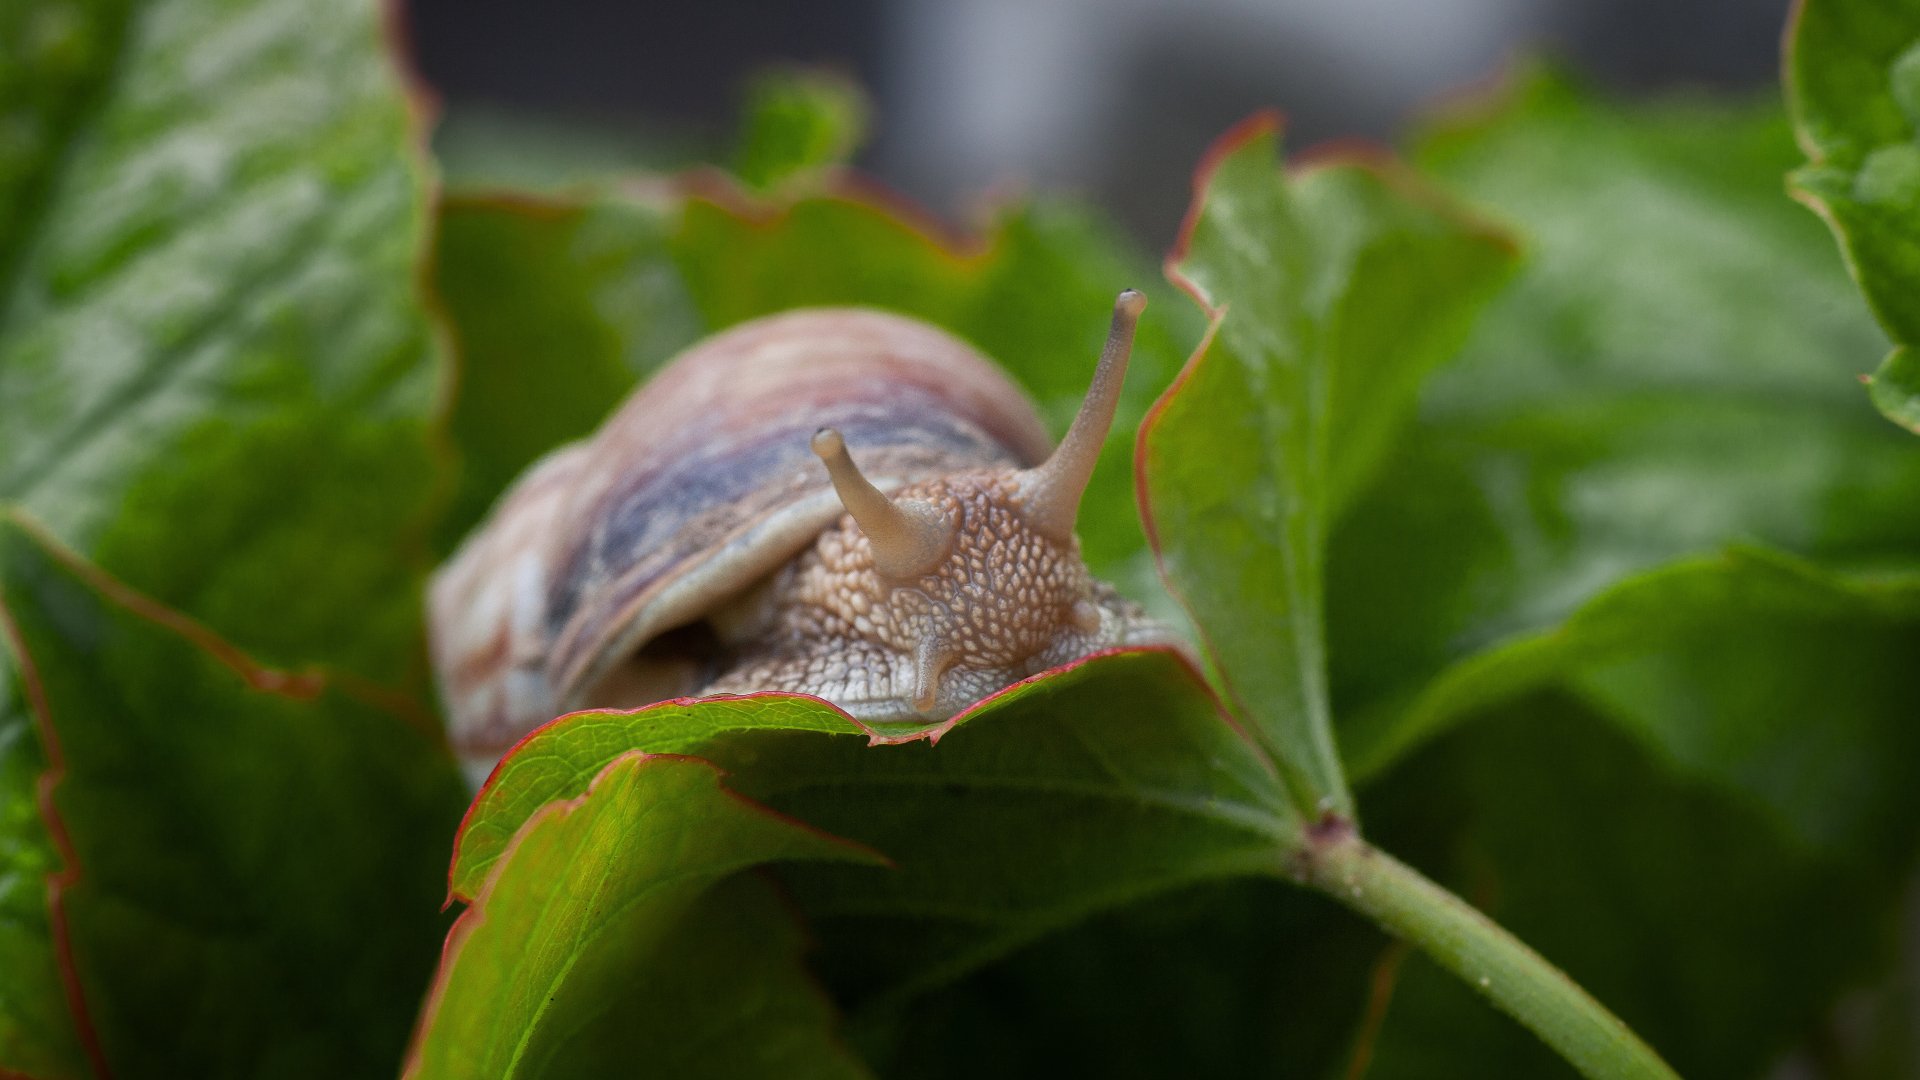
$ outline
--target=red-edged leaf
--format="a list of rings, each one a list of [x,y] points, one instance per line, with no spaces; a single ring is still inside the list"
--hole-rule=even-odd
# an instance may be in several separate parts
[[[1331,162],[1289,178],[1278,170],[1278,121],[1261,115],[1225,135],[1201,166],[1184,234],[1167,270],[1214,319],[1209,335],[1143,425],[1136,464],[1142,506],[1164,574],[1195,617],[1229,704],[1283,770],[1302,814],[1352,810],[1331,732],[1323,625],[1325,539],[1330,517],[1359,486],[1390,444],[1424,373],[1456,349],[1475,313],[1506,275],[1514,252],[1509,243],[1389,166]]]
[[[1224,720],[1203,685],[1178,655],[1158,650],[1107,653],[1025,681],[965,713],[940,737],[872,745],[872,736],[823,701],[789,695],[764,695],[567,716],[537,731],[508,756],[477,800],[464,827],[452,878],[456,895],[474,886],[528,812],[550,800],[574,797],[606,762],[630,749],[698,755],[728,769],[730,786],[787,814],[875,848],[894,862],[890,869],[801,864],[781,872],[826,945],[820,961],[831,982],[853,1004],[875,1004],[944,981],[1035,937],[1130,900],[1198,881],[1280,871],[1282,849],[1299,828],[1276,781],[1251,745]]]
[[[442,921],[434,872],[460,806],[459,781],[436,739],[338,690],[324,676],[266,670],[200,626],[106,577],[17,516],[0,516],[0,598],[37,691],[33,702],[54,767],[44,807],[63,846],[54,910],[73,987],[98,1038],[97,1054],[117,1072],[204,1076],[385,1072],[399,1057],[414,1003],[425,986]]]
[[[863,1071],[832,1036],[832,1010],[797,965],[802,942],[789,914],[757,879],[728,879],[763,862],[800,859],[878,862],[873,853],[781,817],[723,788],[716,768],[694,759],[626,751],[604,766],[578,797],[548,803],[534,812],[503,848],[449,940],[406,1074],[414,1080],[442,1077],[590,1076],[633,1071],[676,1077],[858,1077]]]

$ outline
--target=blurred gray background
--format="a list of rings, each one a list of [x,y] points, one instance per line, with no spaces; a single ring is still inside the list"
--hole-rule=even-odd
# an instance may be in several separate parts
[[[833,0],[638,4],[606,0],[409,0],[408,17],[419,70],[443,98],[442,152],[456,176],[505,181],[551,179],[571,165],[675,165],[725,156],[747,75],[772,63],[803,63],[841,70],[870,91],[876,130],[859,163],[887,184],[945,214],[962,214],[981,192],[1037,187],[1078,191],[1112,209],[1148,244],[1171,239],[1186,202],[1190,169],[1205,145],[1228,125],[1258,107],[1276,105],[1289,116],[1289,143],[1296,148],[1345,135],[1391,140],[1426,102],[1498,73],[1515,56],[1542,52],[1611,90],[1634,95],[1682,87],[1755,92],[1774,83],[1787,0]]]

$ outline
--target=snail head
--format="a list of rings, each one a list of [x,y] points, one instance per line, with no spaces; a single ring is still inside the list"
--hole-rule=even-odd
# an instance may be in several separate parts
[[[831,531],[821,547],[826,575],[818,601],[839,613],[857,633],[897,655],[911,656],[911,704],[922,715],[937,716],[1033,671],[1125,640],[1126,627],[1139,623],[1139,612],[1090,575],[1083,564],[1074,530],[1078,509],[1116,412],[1143,294],[1127,289],[1116,300],[1111,327],[1087,395],[1064,439],[1046,461],[1029,469],[968,472],[916,483],[889,497],[862,475],[838,430],[820,429],[811,440],[848,515],[837,538]]]

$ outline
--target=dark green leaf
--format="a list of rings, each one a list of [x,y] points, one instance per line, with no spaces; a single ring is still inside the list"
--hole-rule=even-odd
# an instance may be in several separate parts
[[[257,668],[229,644],[105,577],[15,518],[0,520],[0,591],[45,696],[41,728],[56,741],[61,768],[51,802],[71,849],[62,858],[72,879],[59,898],[73,961],[105,1059],[122,1075],[336,1075],[386,1071],[397,1060],[442,927],[433,867],[445,849],[461,804],[459,781],[436,740],[342,693],[321,678]]]
[[[1431,380],[1416,429],[1336,532],[1329,567],[1329,628],[1343,743],[1365,769],[1378,768],[1435,716],[1429,708],[1466,685],[1483,701],[1506,676],[1531,652],[1542,674],[1581,651],[1557,628],[1595,596],[1681,558],[1714,558],[1730,544],[1771,545],[1837,569],[1911,566],[1920,529],[1920,461],[1907,438],[1883,424],[1853,389],[1852,364],[1883,347],[1818,226],[1790,202],[1772,179],[1792,161],[1791,139],[1778,112],[1674,104],[1627,113],[1592,103],[1561,82],[1533,74],[1494,111],[1475,115],[1429,139],[1426,160],[1446,177],[1518,221],[1535,253],[1528,269],[1476,329],[1460,359]],[[1514,650],[1497,661],[1481,655],[1498,646]],[[1645,603],[1657,630],[1659,601]]]
[[[1896,866],[1851,864],[1824,856],[1781,829],[1778,815],[1716,785],[1702,783],[1568,696],[1548,693],[1518,699],[1432,745],[1362,795],[1367,819],[1381,841],[1399,847],[1541,951],[1620,1015],[1688,1078],[1769,1076],[1783,1054],[1823,1023],[1835,998],[1871,971],[1889,943],[1888,901],[1898,894],[1904,873]],[[1574,1074],[1525,1031],[1485,1005],[1460,982],[1414,956],[1391,994],[1368,1078],[1471,1076],[1570,1077]],[[1894,750],[1911,762],[1920,738],[1911,731]],[[1920,637],[1909,633],[1903,645],[1911,653]],[[1842,687],[1847,673],[1835,672],[1830,685]]]
[[[1860,287],[1897,346],[1873,380],[1874,400],[1888,417],[1920,434],[1920,386],[1913,349],[1920,343],[1920,4],[1910,0],[1807,0],[1799,5],[1788,40],[1789,96],[1802,145],[1811,161],[1792,176],[1795,189],[1831,225]]]
[[[877,862],[869,852],[780,817],[724,789],[713,766],[691,759],[626,751],[599,771],[582,795],[539,807],[507,844],[452,934],[407,1075],[416,1078],[610,1075],[635,1069],[675,1077],[857,1077],[863,1073],[831,1036],[831,1009],[797,964],[803,941],[789,914],[757,879],[723,880],[764,862],[801,859]]]
[[[1109,655],[1019,685],[968,714],[943,740],[874,747],[842,714],[815,700],[774,695],[570,717],[537,732],[500,766],[469,814],[452,877],[457,895],[472,887],[531,808],[577,794],[604,763],[629,749],[696,755],[727,769],[730,788],[801,820],[873,847],[894,861],[893,869],[804,866],[785,871],[798,903],[821,935],[829,981],[856,1003],[904,994],[949,979],[1049,930],[1069,926],[1095,911],[1194,881],[1278,871],[1281,847],[1298,829],[1275,780],[1248,744],[1221,720],[1211,699],[1183,663],[1167,653],[1143,652]]]
[[[47,905],[48,878],[59,866],[58,854],[40,819],[35,788],[46,764],[11,662],[11,642],[0,637],[0,692],[8,696],[0,702],[0,1072],[10,1068],[41,1080],[61,1080],[90,1073],[80,1037],[69,1013],[66,992],[56,958]]]
[[[1322,635],[1322,571],[1328,514],[1383,454],[1422,374],[1456,347],[1474,312],[1504,275],[1511,253],[1500,240],[1396,175],[1343,164],[1316,169],[1290,182],[1278,170],[1276,129],[1269,123],[1252,123],[1225,139],[1203,170],[1183,250],[1173,268],[1217,319],[1214,332],[1144,427],[1141,480],[1163,568],[1199,623],[1231,705],[1285,769],[1298,806],[1306,813],[1351,808],[1331,739]]]
[[[779,69],[763,72],[749,85],[744,124],[734,161],[734,172],[743,183],[758,190],[768,190],[847,162],[865,134],[870,107],[858,87],[831,72],[805,69]]]
[[[1378,931],[1320,896],[1277,880],[1216,882],[1151,898],[1036,942],[948,988],[915,1002],[894,1024],[870,1033],[862,1046],[883,1075],[902,1080],[1090,1076],[1123,1080],[1246,1080],[1257,1077],[1339,1076],[1366,999],[1372,961],[1385,945]]]
[[[122,0],[52,0],[42,3],[9,5],[0,14],[0,119],[7,133],[0,141],[0,282],[14,273],[35,219],[57,183],[61,160],[83,112],[105,88],[120,44],[128,5]]]
[[[1542,686],[1564,681],[1580,690],[1683,771],[1716,779],[1746,801],[1769,808],[1798,843],[1842,857],[1896,860],[1917,837],[1910,823],[1912,801],[1902,766],[1912,727],[1900,705],[1910,639],[1920,630],[1920,577],[1839,577],[1766,552],[1737,550],[1716,557],[1688,560],[1634,577],[1597,595],[1562,624],[1486,651],[1449,669],[1412,701],[1372,715],[1353,731],[1355,776],[1366,776],[1410,746],[1478,710]]]

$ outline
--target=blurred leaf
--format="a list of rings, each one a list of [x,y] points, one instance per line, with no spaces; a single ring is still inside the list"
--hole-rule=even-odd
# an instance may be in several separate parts
[[[1597,712],[1566,695],[1547,693],[1516,699],[1409,758],[1362,797],[1367,819],[1382,841],[1417,857],[1430,871],[1534,946],[1622,1016],[1686,1077],[1763,1076],[1794,1043],[1823,1021],[1832,1002],[1883,958],[1889,939],[1888,900],[1902,879],[1897,867],[1835,861],[1780,828],[1777,815],[1676,768]],[[1412,957],[1393,990],[1368,1073],[1370,1080],[1477,1075],[1552,1077],[1575,1075],[1534,1038],[1421,957]],[[1908,733],[1900,750],[1910,762],[1920,733]],[[1831,674],[1826,685],[1842,689],[1850,671]],[[1911,652],[1920,637],[1909,631],[1902,645]]]
[[[321,678],[262,669],[207,631],[119,585],[11,516],[0,521],[0,591],[45,696],[41,728],[55,740],[61,765],[51,802],[70,850],[59,901],[71,955],[105,1059],[120,1075],[342,1075],[386,1071],[398,1059],[415,1004],[431,969],[441,926],[434,872],[462,803],[459,780],[435,740],[331,687]]]
[[[1920,434],[1920,360],[1913,351],[1920,340],[1920,4],[1912,0],[1806,0],[1798,6],[1787,40],[1789,97],[1802,146],[1811,161],[1792,175],[1794,188],[1831,226],[1858,284],[1897,347],[1873,379],[1873,400],[1889,418]]]
[[[853,1004],[892,1004],[1099,910],[1199,880],[1278,872],[1282,845],[1298,828],[1275,781],[1251,746],[1221,720],[1213,702],[1183,663],[1164,651],[1110,654],[1014,687],[968,714],[939,742],[873,747],[842,714],[813,699],[774,695],[571,716],[538,731],[504,761],[479,797],[464,827],[452,879],[456,895],[466,895],[529,811],[554,799],[575,797],[604,763],[631,749],[705,757],[727,771],[729,788],[827,831],[865,844],[893,859],[892,869],[796,865],[782,873],[825,946],[819,961],[831,985]]]
[[[1884,415],[1912,431],[1920,434],[1920,351],[1903,345],[1889,355],[1869,381],[1870,397]]]
[[[36,783],[47,766],[11,663],[12,642],[0,636],[0,716],[0,1071],[11,1069],[41,1080],[62,1080],[89,1075],[88,1062],[70,1012],[53,945],[47,901],[48,877],[59,868],[59,856],[42,823],[36,798]]]
[[[436,284],[453,325],[461,363],[449,430],[462,452],[460,481],[454,503],[439,529],[438,547],[450,551],[512,479],[546,451],[590,433],[641,377],[699,336],[701,325],[665,249],[672,220],[669,208],[623,198],[540,201],[528,198],[466,197],[443,202],[434,261]]]
[[[1478,710],[1556,681],[1575,686],[1682,770],[1724,783],[1735,796],[1776,814],[1778,827],[1806,847],[1870,863],[1901,859],[1916,839],[1903,761],[1920,743],[1901,702],[1909,639],[1920,630],[1920,577],[1840,577],[1763,551],[1737,551],[1679,562],[1605,589],[1560,625],[1495,647],[1453,667],[1404,706],[1369,716],[1381,728],[1355,727],[1354,774],[1364,778],[1415,744]]]
[[[1338,1077],[1366,996],[1371,962],[1384,946],[1380,932],[1321,896],[1278,881],[1254,879],[1211,883],[1153,897],[1038,941],[953,985],[913,1003],[867,1050],[884,1076],[906,1080],[1080,1076],[1235,1080],[1313,1076]]]
[[[1363,768],[1376,769],[1445,721],[1444,716],[1589,662],[1581,630],[1561,630],[1562,623],[1605,591],[1679,559],[1715,556],[1731,544],[1785,550],[1837,571],[1913,567],[1920,527],[1920,456],[1854,392],[1848,362],[1883,347],[1817,225],[1788,201],[1774,182],[1794,151],[1779,113],[1677,103],[1625,112],[1592,103],[1562,82],[1535,73],[1495,105],[1429,137],[1424,159],[1442,175],[1517,221],[1534,253],[1530,266],[1475,330],[1460,361],[1441,370],[1426,388],[1418,426],[1336,531],[1329,566],[1329,635],[1343,744]],[[1619,640],[1659,630],[1663,600],[1646,599],[1642,623],[1610,633]],[[1436,712],[1433,705],[1471,685],[1480,688]]]
[[[691,759],[626,752],[605,766],[577,799],[545,803],[519,829],[454,929],[407,1075],[420,1078],[606,1075],[630,1071],[641,1061],[648,1072],[678,1077],[856,1077],[864,1074],[831,1035],[832,1012],[797,964],[803,940],[789,915],[758,880],[722,881],[763,862],[798,859],[877,861],[870,853],[780,817],[724,789],[713,766]]]
[[[447,190],[458,198],[516,193],[585,193],[634,178],[644,182],[648,174],[690,168],[713,159],[714,139],[689,127],[623,112],[616,120],[591,120],[462,99],[447,103],[431,132],[432,156]]]
[[[290,1],[171,0],[142,4],[54,2],[7,5],[0,17],[0,504],[20,504],[93,560],[281,664],[319,659],[383,681],[419,680],[415,534],[432,490],[426,430],[436,374],[430,334],[413,285],[424,222],[424,175],[412,151],[408,102],[384,52],[382,8],[369,0],[315,7]],[[42,758],[15,687],[0,703],[0,1063],[58,1076],[79,1070],[73,1034],[44,1026],[67,1010],[50,977],[54,961],[40,881],[53,858],[29,786]]]
[[[63,158],[28,231],[0,259],[14,264],[0,297],[0,497],[22,506],[92,560],[277,662],[322,661],[390,681],[416,670],[415,564],[402,559],[427,506],[433,476],[425,436],[438,371],[415,280],[424,227],[424,177],[413,151],[407,101],[383,48],[381,6],[368,0],[316,7],[293,0],[165,0],[139,9],[117,40],[111,85],[50,144]]]
[[[829,71],[806,69],[776,69],[763,72],[748,86],[744,125],[734,156],[734,175],[751,188],[766,191],[824,168],[846,164],[865,135],[871,108],[857,85]]]
[[[1454,349],[1477,309],[1503,277],[1511,252],[1497,237],[1395,174],[1346,164],[1319,168],[1290,183],[1278,170],[1276,129],[1258,120],[1223,139],[1201,171],[1186,239],[1170,268],[1216,318],[1215,330],[1144,427],[1140,485],[1168,581],[1194,612],[1232,706],[1286,771],[1299,810],[1351,809],[1331,739],[1322,636],[1322,564],[1328,513],[1382,454],[1423,373]]]
[[[39,3],[8,4],[0,13],[0,226],[0,282],[16,273],[28,235],[58,180],[62,153],[82,114],[103,89],[121,44],[128,6],[123,0],[49,0]]]

